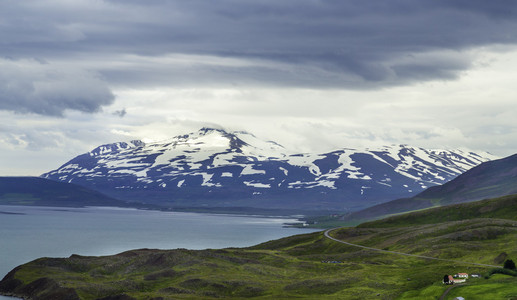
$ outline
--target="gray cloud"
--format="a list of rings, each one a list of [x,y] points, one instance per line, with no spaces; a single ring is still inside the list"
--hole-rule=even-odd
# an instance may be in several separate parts
[[[517,39],[517,2],[506,0],[371,0],[367,1],[337,0],[217,0],[73,0],[29,0],[25,1],[0,1],[0,155],[9,158],[0,166],[4,174],[40,174],[102,143],[139,138],[164,138],[218,124],[230,129],[245,130],[301,151],[321,151],[379,143],[405,143],[427,147],[458,146],[489,150],[499,154],[512,154],[517,146],[516,108],[514,95],[515,46]]]
[[[127,113],[126,109],[124,108],[125,109],[118,110],[114,112],[113,111],[113,115],[117,116],[121,118],[123,118]]]
[[[114,96],[106,83],[99,78],[95,73],[77,69],[49,64],[34,60],[0,60],[0,109],[12,111],[19,113],[32,113],[44,115],[62,116],[65,110],[75,110],[88,113],[98,112],[102,106],[111,104],[114,100]]]
[[[473,57],[465,57],[465,50],[495,44],[513,44],[517,42],[517,3],[513,1],[419,1],[403,0],[381,1],[301,1],[295,0],[275,1],[271,0],[251,1],[224,0],[218,1],[98,1],[94,2],[81,0],[65,3],[54,0],[41,1],[11,1],[0,4],[0,17],[5,21],[0,27],[2,37],[0,55],[16,57],[41,57],[50,61],[63,60],[73,63],[79,60],[87,61],[92,69],[102,73],[110,83],[137,86],[151,85],[242,84],[352,88],[376,88],[436,79],[454,79],[471,66]],[[117,63],[117,56],[125,54],[149,58],[175,54],[198,55],[224,59],[238,59],[253,62],[249,65],[227,66],[193,63],[184,65],[150,62],[126,61],[106,67],[103,58],[110,57]],[[436,55],[429,61],[429,53],[446,53],[450,55]]]

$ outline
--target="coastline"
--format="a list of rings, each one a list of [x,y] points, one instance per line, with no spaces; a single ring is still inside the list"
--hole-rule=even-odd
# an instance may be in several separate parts
[[[0,210],[7,213],[0,220],[0,234],[8,241],[2,249],[0,256],[9,258],[0,264],[0,279],[17,266],[41,257],[67,257],[74,253],[90,256],[101,256],[112,255],[134,249],[146,248],[163,249],[173,249],[182,248],[195,250],[204,249],[220,249],[228,247],[247,247],[270,240],[316,230],[310,230],[285,228],[283,224],[295,221],[294,216],[277,216],[222,214],[194,212],[162,211],[121,207],[64,207],[1,205]]]
[[[19,295],[3,294],[0,291],[0,300],[11,300],[15,299],[20,300],[31,300],[28,298],[23,298],[23,297]]]
[[[192,213],[210,215],[230,216],[237,217],[274,218],[279,218],[294,219],[294,221],[283,223],[282,227],[289,228],[312,229],[327,229],[333,227],[328,225],[322,224],[322,226],[317,226],[318,223],[313,221],[313,219],[326,218],[326,216],[336,214],[334,211],[311,211],[292,209],[271,209],[240,207],[181,207],[171,208],[156,206],[126,206],[122,207],[118,206],[72,206],[28,205],[3,204],[0,203],[0,207],[21,207],[44,208],[59,210],[76,209],[86,209],[90,208],[97,209],[127,210],[169,212]],[[25,213],[4,211],[0,209],[0,214],[11,215],[25,215]]]

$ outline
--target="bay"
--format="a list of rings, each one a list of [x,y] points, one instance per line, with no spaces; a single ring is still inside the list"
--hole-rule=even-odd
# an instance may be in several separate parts
[[[15,267],[40,257],[67,257],[73,254],[89,256],[111,255],[129,250],[142,248],[159,249],[174,249],[178,248],[197,249],[236,247],[244,247],[287,236],[316,231],[311,229],[284,228],[282,225],[287,222],[293,222],[295,218],[273,217],[264,217],[152,211],[132,209],[96,207],[83,208],[36,207],[18,206],[0,206],[0,277],[2,277]],[[0,299],[13,299],[0,296]]]

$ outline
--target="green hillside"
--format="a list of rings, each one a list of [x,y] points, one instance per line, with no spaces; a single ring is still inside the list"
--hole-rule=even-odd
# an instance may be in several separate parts
[[[517,154],[504,158],[483,163],[473,168],[462,174],[453,180],[442,185],[429,188],[418,195],[414,198],[431,200],[433,204],[446,205],[456,203],[467,202],[513,194],[517,194]]]
[[[326,238],[322,232],[294,236],[264,243],[253,247],[212,250],[156,250],[142,249],[105,257],[84,257],[75,255],[62,259],[42,258],[16,268],[0,282],[0,293],[43,299],[208,299],[222,298],[289,299],[296,298],[319,299],[437,299],[448,288],[441,283],[443,275],[461,272],[484,274],[489,278],[471,279],[466,286],[454,288],[450,294],[456,296],[469,295],[468,299],[511,299],[517,297],[517,277],[499,274],[488,276],[494,267],[477,265],[481,264],[501,266],[505,259],[517,259],[517,221],[514,213],[516,196],[441,208],[422,212],[354,227],[331,230],[330,235],[340,240],[375,248],[442,259],[434,260],[366,249],[340,243]]]
[[[404,226],[408,226],[426,224],[433,224],[452,221],[465,220],[477,218],[482,218],[505,219],[517,221],[517,195],[511,195],[498,198],[446,206],[431,208],[409,213],[393,216],[380,220],[364,223],[357,227],[381,227]]]
[[[384,203],[353,213],[345,218],[349,221],[366,220],[377,219],[394,214],[422,209],[459,203],[463,203],[515,194],[517,194],[517,154],[502,159],[486,162],[481,164],[462,174],[453,180],[442,185],[429,188],[414,197],[399,199]]]

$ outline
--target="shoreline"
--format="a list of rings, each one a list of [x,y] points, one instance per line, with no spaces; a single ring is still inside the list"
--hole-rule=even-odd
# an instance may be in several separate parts
[[[4,222],[12,222],[16,220],[27,220],[33,216],[50,216],[54,214],[63,214],[68,222],[76,216],[80,217],[86,227],[90,229],[87,219],[101,220],[108,216],[121,216],[123,222],[114,223],[116,227],[126,226],[122,223],[140,219],[133,219],[141,216],[143,220],[170,220],[156,230],[157,240],[147,237],[139,243],[130,241],[131,239],[121,240],[129,246],[127,248],[107,243],[100,253],[90,253],[89,247],[82,253],[83,248],[78,248],[69,253],[59,254],[54,254],[47,252],[31,257],[26,257],[11,267],[9,263],[4,264],[10,268],[5,268],[5,273],[0,275],[0,279],[16,266],[41,256],[60,257],[66,257],[70,254],[79,252],[83,255],[101,256],[112,255],[125,251],[142,248],[170,249],[185,248],[195,250],[199,249],[235,247],[245,247],[268,241],[264,240],[241,246],[242,241],[231,244],[223,244],[226,239],[223,235],[220,242],[212,242],[204,246],[202,242],[174,242],[166,242],[163,231],[172,232],[167,229],[166,223],[177,224],[176,227],[182,224],[191,224],[196,232],[207,226],[211,227],[212,222],[218,222],[219,218],[223,218],[222,227],[234,231],[238,230],[239,226],[252,223],[265,224],[269,227],[274,226],[273,232],[279,232],[282,228],[286,228],[285,224],[294,222],[301,216],[285,216],[230,214],[183,211],[162,211],[133,208],[100,206],[80,207],[37,206],[27,205],[1,205],[0,210],[5,216]],[[289,236],[301,233],[310,228],[303,228],[286,232],[289,228],[284,230],[283,236]],[[154,225],[146,225],[149,229],[154,231]],[[14,255],[13,251],[4,254]],[[80,247],[85,243],[77,242]],[[235,221],[223,221],[229,218]],[[183,237],[178,241],[184,241]],[[90,232],[90,237],[94,235]],[[154,221],[148,224],[154,224]]]
[[[189,213],[212,215],[243,217],[270,218],[280,218],[293,219],[293,221],[284,223],[282,226],[287,228],[314,229],[326,229],[313,226],[307,220],[312,217],[317,217],[337,213],[333,211],[309,211],[293,209],[271,209],[259,208],[237,207],[170,207],[148,206],[144,207],[139,205],[133,206],[65,206],[43,205],[27,205],[5,204],[0,204],[0,210],[0,214],[11,215],[24,215],[24,213],[6,211],[1,209],[3,207],[17,207],[40,208],[45,208],[57,210],[76,209],[86,209],[90,208],[99,209],[127,210],[146,211]]]
[[[0,300],[6,299],[10,299],[25,300],[30,300],[30,298],[24,298],[23,296],[11,294],[4,294],[0,292]]]

